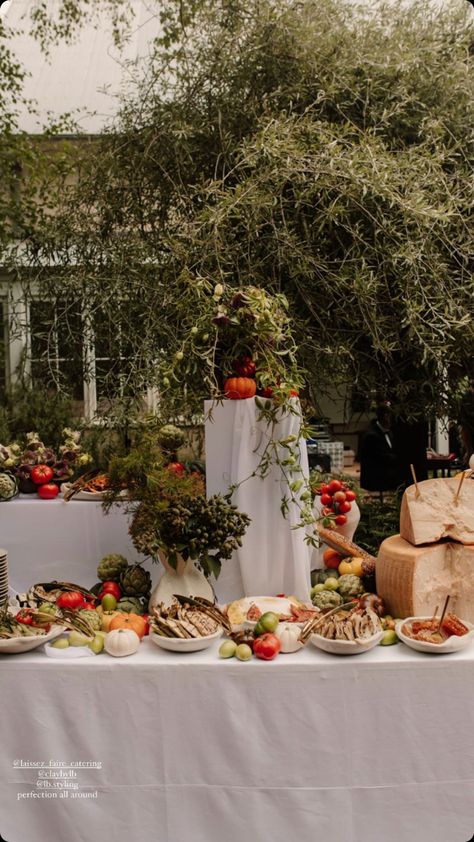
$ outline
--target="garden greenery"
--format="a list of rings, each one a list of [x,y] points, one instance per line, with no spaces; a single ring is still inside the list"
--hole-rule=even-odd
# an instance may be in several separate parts
[[[168,386],[170,365],[209,311],[209,293],[219,284],[236,288],[249,285],[287,296],[301,369],[307,370],[309,396],[315,404],[322,393],[339,387],[391,399],[397,411],[411,418],[427,411],[449,412],[458,383],[471,371],[474,345],[473,162],[474,90],[473,63],[474,25],[469,4],[439,6],[422,0],[367,7],[327,0],[208,0],[179,2],[158,3],[164,35],[155,41],[151,60],[137,66],[135,83],[125,93],[115,122],[95,143],[86,143],[69,159],[74,180],[64,178],[65,165],[45,182],[50,210],[23,229],[22,246],[33,269],[27,283],[55,302],[66,330],[75,331],[71,315],[79,306],[85,320],[109,325],[110,337],[125,336],[129,359],[125,383],[130,394],[156,384],[172,414],[197,411],[209,392],[208,380],[194,355],[182,361],[181,375]],[[61,25],[54,32],[45,16],[37,20],[41,36],[68,34],[91,5],[67,0]],[[108,4],[120,30],[122,3]]]

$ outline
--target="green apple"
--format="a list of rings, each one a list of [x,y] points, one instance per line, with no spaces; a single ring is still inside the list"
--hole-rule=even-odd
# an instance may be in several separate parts
[[[65,649],[69,647],[69,642],[68,638],[64,637],[59,637],[54,641],[50,644],[53,648],[60,649]]]
[[[91,650],[96,654],[100,654],[104,648],[104,637],[98,633],[88,645]]]
[[[102,597],[101,604],[104,611],[112,611],[116,609],[117,605],[117,599],[112,593],[107,593]]]
[[[92,637],[89,637],[76,630],[72,630],[69,635],[69,645],[77,647],[84,646],[88,646],[93,639]]]

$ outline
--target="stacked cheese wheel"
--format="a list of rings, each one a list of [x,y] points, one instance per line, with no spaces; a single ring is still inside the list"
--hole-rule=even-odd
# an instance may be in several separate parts
[[[463,619],[474,622],[474,479],[466,477],[459,493],[460,477],[428,480],[418,484],[418,490],[413,486],[408,488],[403,497],[400,519],[400,533],[385,540],[380,547],[376,570],[377,593],[382,597],[390,614],[399,617],[432,615],[437,606],[442,606],[447,595],[451,596],[450,609]]]

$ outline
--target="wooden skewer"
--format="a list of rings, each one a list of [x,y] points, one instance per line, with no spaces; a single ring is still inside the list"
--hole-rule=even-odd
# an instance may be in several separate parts
[[[437,605],[434,611],[434,613],[431,622],[433,623],[435,621],[439,606]]]
[[[467,472],[463,471],[461,475],[461,477],[454,499],[454,503],[457,505],[459,501],[459,497],[464,480]]]
[[[417,481],[416,473],[415,472],[414,465],[410,463],[410,468],[415,486],[416,492],[416,498],[420,497],[421,495]]]
[[[441,628],[441,626],[445,616],[449,601],[450,601],[450,596],[449,594],[446,598],[441,617],[439,622],[437,631],[439,632]]]

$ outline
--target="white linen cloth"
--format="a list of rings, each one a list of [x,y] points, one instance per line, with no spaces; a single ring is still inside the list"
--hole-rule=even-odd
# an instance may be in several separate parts
[[[473,784],[474,778],[474,650],[447,656],[423,656],[399,644],[350,658],[330,656],[309,646],[297,654],[279,656],[274,662],[218,660],[218,641],[206,652],[185,655],[167,653],[144,640],[137,655],[116,660],[106,655],[72,661],[51,660],[39,651],[21,655],[0,657],[2,716],[0,720],[0,835],[9,842],[90,842],[111,833],[115,842],[240,842],[244,839],[308,842],[465,842],[474,834]],[[50,761],[100,761],[103,769],[78,771],[77,783],[98,795],[93,799],[18,799],[18,793],[45,791],[36,786],[37,773],[14,765],[15,761]]]
[[[231,485],[241,483],[234,493],[232,500],[242,512],[248,513],[252,520],[243,539],[243,544],[230,561],[224,561],[215,589],[219,600],[225,602],[246,595],[251,596],[293,594],[304,600],[309,599],[311,550],[305,540],[305,528],[292,528],[300,521],[299,510],[292,502],[285,518],[280,511],[283,497],[289,497],[288,485],[279,466],[273,463],[266,477],[252,476],[258,467],[271,433],[271,427],[266,420],[258,420],[259,411],[254,399],[227,400],[220,404],[205,401],[206,488],[209,496],[216,493],[227,493]],[[298,415],[287,412],[282,414],[273,431],[273,440],[280,440],[299,433],[300,419]],[[303,475],[308,478],[309,470],[305,442],[301,439],[299,443],[299,458]],[[295,410],[299,411],[299,401],[293,398]]]
[[[142,559],[135,549],[128,534],[128,518],[122,506],[114,506],[106,516],[99,501],[64,501],[61,496],[53,500],[42,500],[35,495],[21,495],[10,502],[0,503],[0,546],[8,551],[9,582],[10,588],[18,592],[25,592],[32,584],[56,580],[68,581],[86,587],[92,587],[97,581],[97,566],[102,557],[109,553],[122,553],[131,563]],[[161,565],[145,564],[156,581],[163,572]]]

